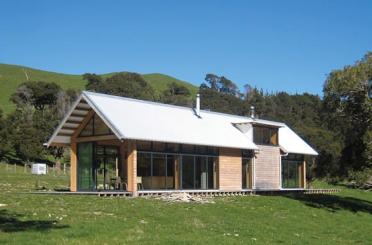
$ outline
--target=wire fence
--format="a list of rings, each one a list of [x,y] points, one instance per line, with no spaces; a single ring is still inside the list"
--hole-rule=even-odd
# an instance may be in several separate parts
[[[8,173],[32,173],[32,167],[33,163],[27,164],[22,165],[24,166],[17,164],[12,164],[5,162],[5,171]],[[55,176],[68,175],[70,174],[70,167],[66,164],[61,164],[59,167],[55,164],[51,166],[47,165],[46,166],[46,174],[49,175]]]

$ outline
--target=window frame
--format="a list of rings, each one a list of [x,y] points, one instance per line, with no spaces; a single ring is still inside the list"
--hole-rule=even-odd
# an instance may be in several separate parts
[[[279,129],[276,127],[272,127],[260,125],[253,125],[253,139],[254,143],[258,145],[275,146],[279,146]],[[275,143],[272,143],[272,138],[275,134]],[[267,137],[268,135],[268,139]]]

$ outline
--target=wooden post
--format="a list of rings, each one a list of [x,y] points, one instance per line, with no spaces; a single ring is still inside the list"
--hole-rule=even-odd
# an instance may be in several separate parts
[[[178,155],[176,155],[174,159],[175,159],[175,163],[174,161],[175,167],[174,165],[175,171],[175,185],[174,185],[176,190],[179,189],[180,189],[180,156]]]
[[[306,189],[306,161],[303,161],[302,168],[303,184],[302,182],[303,186],[302,187]]]
[[[74,137],[71,138],[70,155],[70,191],[72,192],[76,192],[77,190],[77,150],[77,144]]]
[[[127,171],[128,187],[128,191],[132,192],[133,196],[137,196],[138,195],[137,190],[137,155],[136,142],[131,140],[126,141],[127,151]]]
[[[127,184],[128,184],[128,181],[127,176],[128,178],[127,169],[127,154],[126,150],[127,150],[126,142],[121,142],[119,148],[120,153],[120,157],[121,173],[119,173],[122,180],[124,182]],[[127,188],[127,186],[123,186],[123,189]]]

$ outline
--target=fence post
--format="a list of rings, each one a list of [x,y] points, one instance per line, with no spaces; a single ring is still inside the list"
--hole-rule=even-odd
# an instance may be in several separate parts
[[[16,163],[14,163],[14,171],[16,174]]]

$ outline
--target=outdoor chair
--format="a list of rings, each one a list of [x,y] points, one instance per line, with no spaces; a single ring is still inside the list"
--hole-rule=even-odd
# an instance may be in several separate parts
[[[143,190],[142,177],[140,176],[138,177],[137,178],[137,189],[139,190]]]

